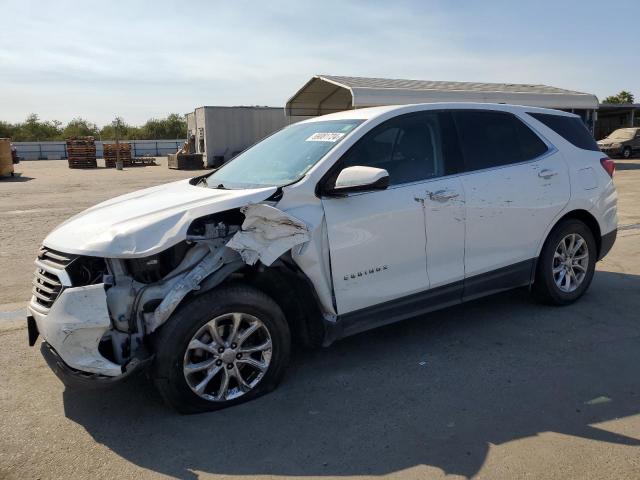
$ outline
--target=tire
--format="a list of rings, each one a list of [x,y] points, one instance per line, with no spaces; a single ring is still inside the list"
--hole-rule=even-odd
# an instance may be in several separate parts
[[[167,322],[159,330],[153,342],[156,355],[152,369],[152,375],[155,385],[166,402],[181,413],[195,413],[217,410],[248,401],[272,391],[282,379],[289,360],[291,345],[290,331],[283,313],[277,304],[261,291],[249,286],[239,284],[219,288],[190,299],[180,306]],[[205,350],[192,346],[201,344],[191,343],[194,337],[209,347]],[[219,397],[225,377],[227,387],[226,394]],[[198,389],[210,374],[214,375],[203,388]],[[193,367],[194,371],[185,374],[184,367]],[[243,339],[243,335],[255,327],[254,332]],[[246,353],[248,349],[261,349],[251,353]],[[232,343],[233,338],[237,338],[238,344]],[[218,342],[213,338],[217,331]],[[236,319],[238,324],[233,335]],[[236,378],[238,374],[244,385]]]
[[[628,146],[623,149],[622,156],[624,159],[628,159],[632,158],[632,151],[631,147]]]
[[[583,295],[588,288],[593,278],[597,256],[597,246],[593,233],[585,223],[576,219],[567,219],[558,224],[550,233],[546,240],[536,266],[536,274],[533,289],[534,296],[541,302],[556,305],[567,305],[573,303]],[[577,254],[573,258],[563,261],[561,257],[556,256],[557,249],[562,249],[560,242],[565,240],[565,247],[570,244],[571,235],[576,240],[574,246],[578,244],[580,238],[584,241],[583,246],[576,250]],[[581,263],[580,268],[576,267],[571,269],[573,276],[566,273],[562,276],[562,271],[569,264],[576,264]],[[585,252],[589,255],[586,259],[575,260]],[[567,284],[573,280],[575,285]]]

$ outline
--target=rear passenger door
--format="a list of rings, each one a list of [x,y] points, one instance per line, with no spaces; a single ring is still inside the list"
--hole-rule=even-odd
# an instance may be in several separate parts
[[[507,112],[475,110],[453,112],[464,161],[465,174],[461,176],[466,202],[465,284],[464,295],[467,298],[529,282],[538,246],[547,228],[570,199],[570,186],[567,167],[560,153],[540,137],[516,115]]]

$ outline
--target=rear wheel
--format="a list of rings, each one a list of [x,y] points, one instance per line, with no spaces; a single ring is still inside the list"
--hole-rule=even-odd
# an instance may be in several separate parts
[[[572,303],[582,296],[589,286],[593,278],[597,256],[597,247],[593,234],[587,225],[577,219],[568,219],[556,226],[549,235],[538,260],[535,280],[533,290],[539,300],[558,305],[564,305]]]
[[[290,353],[290,335],[288,325],[281,310],[272,299],[257,289],[246,286],[231,286],[212,291],[190,300],[180,308],[160,330],[155,344],[156,358],[153,374],[156,385],[166,401],[182,413],[193,413],[223,408],[250,400],[273,390],[284,375]]]

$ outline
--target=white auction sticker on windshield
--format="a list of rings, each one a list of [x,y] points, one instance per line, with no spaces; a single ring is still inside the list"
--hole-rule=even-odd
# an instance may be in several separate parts
[[[334,143],[344,137],[345,133],[317,132],[319,133],[315,133],[305,140],[307,141],[328,142]]]

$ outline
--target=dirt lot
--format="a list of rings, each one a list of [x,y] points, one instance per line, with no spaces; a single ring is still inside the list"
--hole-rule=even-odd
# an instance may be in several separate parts
[[[23,320],[36,251],[45,234],[61,221],[98,201],[143,187],[195,175],[166,169],[166,165],[118,172],[113,170],[77,171],[67,169],[63,161],[24,162],[17,167],[22,177],[0,182],[0,478],[148,478],[162,476],[183,478],[240,477],[341,477],[383,475],[398,478],[640,478],[640,160],[618,162],[617,178],[621,232],[612,253],[601,263],[589,293],[578,303],[561,309],[533,304],[526,291],[513,291],[352,337],[324,350],[297,354],[286,380],[277,391],[257,401],[217,413],[182,417],[162,405],[145,377],[107,391],[67,391],[46,366],[37,349],[28,348]]]

